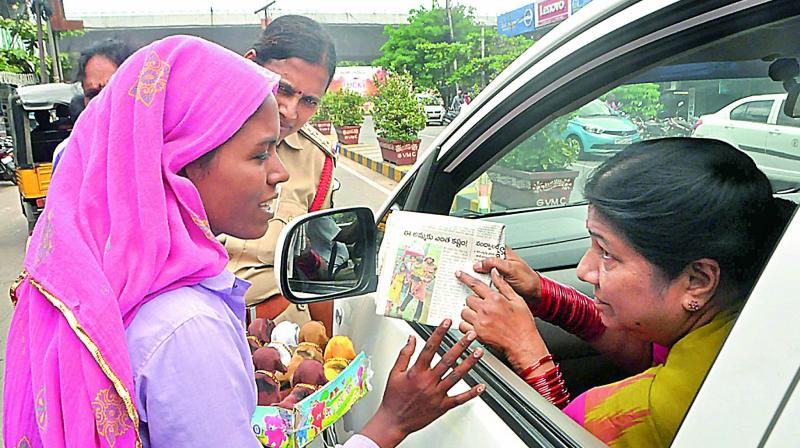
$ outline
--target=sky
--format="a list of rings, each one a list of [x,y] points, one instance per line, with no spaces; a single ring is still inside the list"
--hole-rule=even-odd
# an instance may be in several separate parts
[[[104,13],[117,14],[149,14],[207,12],[212,6],[215,12],[251,12],[264,6],[271,0],[119,0],[112,1],[103,0],[63,0],[67,18],[82,14],[98,15]],[[311,12],[406,13],[411,9],[422,5],[430,7],[432,0],[393,0],[389,1],[345,0],[277,0],[273,8],[286,12]],[[477,15],[495,16],[533,2],[533,0],[453,0],[453,2],[474,7]],[[439,0],[440,5],[444,5],[444,0]]]

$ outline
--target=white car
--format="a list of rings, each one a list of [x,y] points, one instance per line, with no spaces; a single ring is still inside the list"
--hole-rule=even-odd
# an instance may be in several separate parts
[[[569,199],[549,207],[499,205],[493,196],[488,212],[469,209],[476,182],[486,178],[498,161],[519,147],[536,156],[536,133],[547,131],[546,125],[613,91],[620,101],[647,110],[667,110],[657,104],[663,92],[681,92],[693,116],[712,114],[733,100],[753,96],[754,90],[782,88],[767,77],[768,63],[776,57],[800,57],[800,0],[595,0],[544,36],[485,88],[434,141],[406,175],[372,221],[367,217],[359,248],[364,256],[354,281],[304,286],[287,277],[287,262],[275,266],[285,294],[309,300],[335,299],[334,332],[347,335],[371,358],[373,391],[354,406],[339,430],[359,431],[377,409],[398,350],[411,335],[427,339],[432,328],[376,315],[375,310],[375,243],[368,234],[381,236],[382,223],[393,209],[497,221],[506,224],[506,241],[529,265],[553,278],[591,294],[591,287],[577,280],[575,268],[590,242],[584,223],[588,211],[580,189],[596,162],[576,161],[569,168],[579,173]],[[800,256],[800,218],[795,216],[771,257],[671,444],[675,447],[797,447],[800,441],[800,345],[798,260]],[[488,352],[459,387],[487,383],[487,390],[477,399],[455,409],[403,442],[406,447],[592,447],[604,444],[527,386],[501,359]],[[623,373],[579,339],[542,322],[538,329],[558,360],[573,394],[621,377]],[[310,217],[299,217],[284,230],[285,245],[277,247],[278,259],[287,259],[292,230]],[[786,174],[797,173],[790,151],[780,151],[774,156]],[[797,201],[798,182],[783,196]],[[444,345],[456,343],[458,335],[454,330]],[[742,133],[758,132],[743,126]],[[536,157],[517,157],[522,162]]]
[[[751,96],[733,102],[715,113],[701,116],[692,135],[696,137],[713,138],[727,142],[748,153],[771,179],[777,188],[790,187],[798,182],[800,169],[800,118],[792,118],[785,114],[784,109],[787,93]]]
[[[441,98],[428,94],[417,94],[416,97],[419,102],[423,105],[427,119],[427,124],[433,124],[442,125],[444,122],[445,110]]]

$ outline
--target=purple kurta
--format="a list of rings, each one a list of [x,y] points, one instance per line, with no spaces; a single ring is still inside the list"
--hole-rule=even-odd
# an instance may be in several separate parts
[[[250,284],[224,271],[220,275],[205,280],[197,285],[184,287],[163,294],[142,306],[126,331],[133,372],[137,407],[141,420],[140,430],[144,447],[210,446],[262,447],[251,428],[251,417],[256,407],[257,397],[252,360],[244,329],[245,293]],[[377,448],[367,437],[355,436],[345,444],[345,448]]]

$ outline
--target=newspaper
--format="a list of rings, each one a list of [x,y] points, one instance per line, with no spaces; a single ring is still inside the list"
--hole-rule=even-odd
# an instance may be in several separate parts
[[[466,298],[473,293],[455,277],[455,271],[460,270],[490,284],[490,275],[474,273],[473,264],[488,257],[505,257],[505,225],[492,222],[402,211],[395,211],[389,217],[380,251],[379,277],[376,298],[376,310],[378,314],[417,322],[428,325],[437,325],[445,318],[452,318],[455,328],[461,321],[460,313],[466,304]]]

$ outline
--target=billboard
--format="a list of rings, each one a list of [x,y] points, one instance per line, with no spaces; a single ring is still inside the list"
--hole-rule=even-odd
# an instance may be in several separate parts
[[[571,10],[571,0],[540,0],[536,5],[536,14],[535,27],[540,27],[564,20],[570,16]]]
[[[535,15],[536,5],[533,3],[498,16],[497,21],[497,28],[499,34],[511,37],[533,31],[535,27]]]
[[[364,95],[372,96],[376,94],[377,90],[373,80],[376,74],[381,80],[384,72],[380,67],[364,66],[353,66],[349,67],[337,67],[330,85],[327,91],[337,91],[343,88]]]

